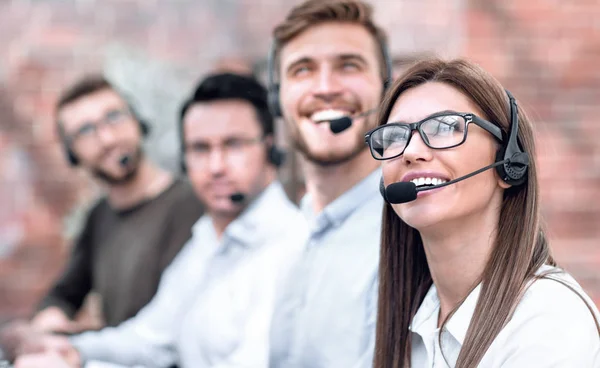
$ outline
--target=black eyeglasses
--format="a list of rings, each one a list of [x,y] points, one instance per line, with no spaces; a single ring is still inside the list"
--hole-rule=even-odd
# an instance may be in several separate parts
[[[388,160],[402,155],[410,142],[413,130],[417,130],[424,143],[432,149],[444,149],[459,146],[465,142],[469,124],[474,123],[493,135],[499,142],[503,141],[502,132],[499,127],[470,113],[441,112],[415,123],[389,123],[378,127],[366,133],[365,140],[369,147],[372,155],[376,160]]]

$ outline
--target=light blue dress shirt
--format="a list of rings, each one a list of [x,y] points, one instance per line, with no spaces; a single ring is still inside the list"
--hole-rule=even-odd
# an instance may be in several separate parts
[[[318,215],[313,214],[310,195],[302,199],[302,210],[308,220],[310,235],[304,246],[304,254],[287,275],[287,280],[279,295],[271,331],[271,356],[270,367],[275,368],[336,368],[371,367],[374,347],[377,300],[377,281],[383,200],[377,189],[382,172],[378,169],[330,204]]]
[[[114,328],[106,328],[98,332],[88,332],[73,338],[73,342],[85,359],[109,362],[126,366],[167,367],[176,363],[185,368],[267,367],[269,358],[269,333],[275,298],[275,290],[281,274],[300,253],[301,247],[294,248],[294,239],[306,236],[305,222],[298,208],[289,201],[280,183],[274,182],[239,217],[228,226],[219,241],[210,217],[204,216],[194,225],[192,237],[162,276],[156,297],[133,318]]]

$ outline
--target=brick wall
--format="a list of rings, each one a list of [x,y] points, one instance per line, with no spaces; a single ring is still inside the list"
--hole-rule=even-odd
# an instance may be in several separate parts
[[[537,1],[494,1],[480,0],[471,2],[466,17],[468,21],[466,36],[468,40],[464,53],[487,68],[520,98],[537,125],[543,211],[557,260],[567,269],[572,272],[594,299],[596,304],[600,305],[600,216],[600,139],[600,127],[595,118],[600,112],[600,70],[595,66],[600,64],[600,25],[595,15],[600,13],[600,2],[584,0],[565,2]]]
[[[146,144],[150,156],[168,168],[176,170],[177,145],[174,125],[178,104],[202,75],[218,65],[238,68],[247,63],[260,69],[263,65],[271,28],[296,1],[287,0],[125,1],[110,0],[96,1],[9,0],[0,2],[0,80],[5,90],[0,96],[0,196],[2,200],[0,219],[0,319],[27,314],[62,267],[83,209],[97,193],[88,178],[66,166],[52,125],[52,106],[60,89],[88,71],[102,71],[132,97],[132,102],[151,122],[155,131]],[[544,213],[558,260],[572,272],[600,306],[600,252],[597,244],[600,239],[600,201],[595,193],[600,186],[600,125],[595,121],[600,112],[600,70],[600,27],[593,15],[600,13],[600,2],[589,0],[565,2],[503,0],[395,1],[373,1],[377,17],[390,34],[392,54],[400,60],[424,53],[470,57],[489,70],[517,96],[537,122]],[[288,179],[292,172],[288,167],[283,173]]]

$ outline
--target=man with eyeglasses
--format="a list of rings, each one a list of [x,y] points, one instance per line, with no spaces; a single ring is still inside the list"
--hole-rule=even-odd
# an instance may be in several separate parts
[[[266,89],[252,77],[225,73],[208,76],[182,108],[181,123],[182,164],[190,179],[196,193],[206,207],[206,212],[193,227],[193,236],[165,273],[156,296],[137,316],[118,326],[71,337],[70,341],[75,349],[64,343],[53,347],[72,360],[97,361],[126,366],[167,367],[177,363],[180,367],[242,367],[267,368],[269,363],[269,334],[276,293],[282,275],[299,256],[301,249],[295,240],[306,236],[307,230],[299,210],[287,197],[280,182],[276,178],[276,168],[282,161],[282,155],[274,146],[273,117],[268,110]],[[23,356],[16,366],[30,367],[43,366],[42,361],[50,356]]]
[[[191,236],[191,227],[202,214],[202,207],[188,182],[171,174],[150,161],[142,150],[142,137],[148,133],[148,127],[134,112],[126,99],[102,76],[87,76],[62,93],[56,108],[57,128],[69,163],[88,172],[106,194],[93,207],[87,215],[83,229],[75,243],[65,271],[42,301],[29,326],[22,322],[15,322],[4,330],[4,343],[19,345],[19,340],[27,336],[35,337],[37,332],[63,333],[69,334],[96,327],[73,322],[91,291],[97,293],[101,299],[101,317],[105,325],[114,326],[136,315],[151,299],[157,290],[161,274]]]

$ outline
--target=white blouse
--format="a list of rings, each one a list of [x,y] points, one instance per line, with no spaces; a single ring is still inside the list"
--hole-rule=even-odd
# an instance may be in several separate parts
[[[591,312],[581,298],[566,286],[554,280],[541,279],[534,282],[527,290],[518,305],[512,318],[496,337],[480,362],[479,367],[492,368],[555,368],[600,368],[600,335]],[[466,335],[480,293],[481,285],[477,286],[445,325],[440,348],[439,337],[440,330],[437,326],[440,303],[435,286],[433,284],[414,317],[410,328],[412,332],[412,367],[454,367]],[[592,308],[596,316],[600,321],[600,313],[592,301],[573,278],[565,272],[549,276],[566,282],[580,293]],[[543,266],[538,272],[553,270],[552,266]]]

